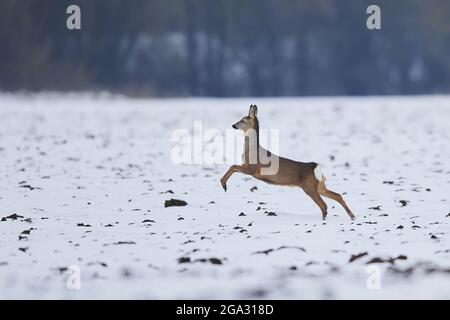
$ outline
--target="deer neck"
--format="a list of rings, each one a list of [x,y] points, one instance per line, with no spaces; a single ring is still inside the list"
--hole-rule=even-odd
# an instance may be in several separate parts
[[[255,164],[259,163],[259,152],[260,148],[259,141],[259,124],[257,120],[254,129],[253,127],[254,131],[245,134],[244,155],[243,159],[245,164]]]

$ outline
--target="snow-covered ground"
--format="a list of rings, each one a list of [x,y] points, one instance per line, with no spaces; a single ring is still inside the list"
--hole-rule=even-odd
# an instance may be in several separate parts
[[[130,99],[105,95],[18,95],[0,94],[0,269],[0,298],[88,298],[207,298],[365,299],[396,298],[450,298],[450,97],[440,96],[374,98],[240,99]],[[224,132],[246,113],[250,104],[258,104],[261,129],[280,129],[280,154],[297,160],[322,162],[330,189],[341,192],[358,219],[352,222],[341,207],[328,200],[330,218],[324,223],[319,210],[300,189],[277,187],[237,174],[230,178],[226,193],[218,181],[228,168],[228,164],[173,164],[171,134],[182,127],[192,132],[195,121],[202,121],[203,129],[216,128]],[[172,198],[187,201],[187,206],[164,208],[165,201]],[[78,270],[82,281],[77,282]]]

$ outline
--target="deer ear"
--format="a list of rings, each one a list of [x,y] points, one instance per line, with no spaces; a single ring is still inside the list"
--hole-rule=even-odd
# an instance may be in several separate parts
[[[255,105],[251,105],[249,109],[249,116],[253,118],[257,116],[257,106]]]

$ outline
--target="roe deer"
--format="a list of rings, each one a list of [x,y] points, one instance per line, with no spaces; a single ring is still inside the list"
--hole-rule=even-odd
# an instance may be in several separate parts
[[[257,179],[271,184],[289,186],[297,186],[303,189],[306,194],[321,208],[323,221],[327,216],[327,206],[321,196],[332,199],[340,203],[353,221],[355,216],[346,204],[341,195],[328,189],[325,185],[326,178],[321,172],[321,166],[314,162],[307,163],[295,161],[285,158],[279,157],[266,150],[259,145],[259,124],[257,116],[257,105],[250,105],[249,114],[232,126],[235,129],[239,129],[243,131],[245,135],[243,161],[243,165],[232,165],[221,179],[221,184],[225,191],[227,190],[227,181],[233,173],[238,172],[252,176]],[[268,168],[268,164],[261,161],[261,158],[268,156],[278,164],[276,172],[268,174],[264,172],[264,168]]]

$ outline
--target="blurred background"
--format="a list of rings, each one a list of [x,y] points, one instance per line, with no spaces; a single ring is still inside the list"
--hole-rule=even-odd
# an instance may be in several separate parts
[[[139,96],[211,96],[216,97],[239,96],[377,95],[400,94],[450,93],[450,0],[397,0],[377,1],[355,0],[98,0],[0,0],[0,91],[39,91],[44,90],[67,91],[95,91],[102,90]],[[381,6],[382,30],[367,30],[366,25],[366,9],[371,3]],[[74,3],[81,7],[81,30],[69,31],[66,26],[66,7]]]

